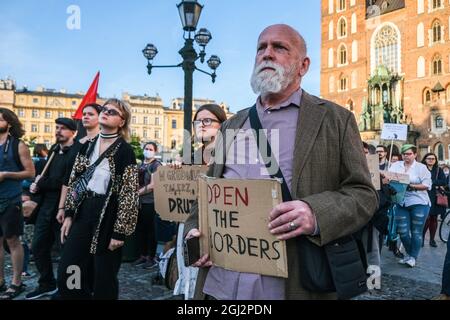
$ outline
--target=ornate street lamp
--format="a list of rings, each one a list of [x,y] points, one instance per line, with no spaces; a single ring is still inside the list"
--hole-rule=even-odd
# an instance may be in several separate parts
[[[182,62],[176,65],[153,65],[153,60],[158,52],[157,48],[152,44],[148,44],[142,51],[144,56],[148,61],[147,68],[149,76],[154,68],[165,68],[182,67],[185,76],[184,83],[184,143],[191,144],[192,129],[191,125],[192,117],[193,83],[193,74],[195,70],[210,76],[214,84],[216,76],[216,70],[221,63],[220,58],[216,55],[212,55],[207,62],[208,66],[212,69],[212,73],[207,72],[198,68],[195,63],[199,58],[201,63],[204,63],[206,54],[205,50],[206,46],[212,38],[211,34],[207,29],[201,28],[192,39],[191,33],[196,31],[198,22],[203,8],[196,0],[183,0],[177,6],[185,35],[184,34],[185,43],[183,48],[178,53],[182,56]],[[185,163],[190,163],[190,154],[183,154]],[[194,39],[201,49],[198,54],[194,47]]]

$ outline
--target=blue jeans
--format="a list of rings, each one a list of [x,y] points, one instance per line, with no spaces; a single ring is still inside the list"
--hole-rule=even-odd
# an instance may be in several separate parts
[[[423,238],[423,231],[425,223],[429,213],[430,207],[427,205],[413,205],[408,207],[403,207],[399,206],[396,217],[397,227],[398,232],[400,236],[402,242],[408,255],[417,259],[422,246]]]
[[[450,235],[449,238],[447,242],[447,251],[445,259],[443,272],[442,281],[442,293],[448,295],[446,296],[450,296]]]

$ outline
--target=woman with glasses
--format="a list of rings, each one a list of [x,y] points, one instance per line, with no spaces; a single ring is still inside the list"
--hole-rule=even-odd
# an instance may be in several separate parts
[[[438,165],[437,156],[433,153],[427,153],[421,162],[428,167],[427,168],[430,172],[432,180],[432,188],[428,192],[429,197],[431,202],[431,207],[428,218],[425,225],[423,232],[423,239],[422,246],[424,245],[424,241],[426,233],[429,228],[430,232],[430,241],[429,243],[431,247],[437,247],[437,244],[435,240],[436,230],[437,232],[438,222],[437,217],[444,214],[446,210],[446,207],[437,204],[437,192],[443,192],[446,185],[446,178],[444,173],[442,169]]]
[[[194,140],[202,145],[194,152],[194,157],[193,162],[197,165],[209,165],[211,158],[211,154],[214,149],[217,134],[221,125],[227,118],[226,114],[220,106],[215,104],[207,104],[201,106],[195,113],[193,124],[194,132]],[[175,286],[174,295],[184,295],[186,300],[192,299],[194,295],[198,272],[198,268],[192,267],[185,267],[184,263],[183,246],[184,239],[183,235],[184,231],[184,224],[180,223],[178,228],[177,245],[178,280]]]
[[[100,134],[94,139],[84,144],[77,156],[70,178],[65,206],[65,219],[61,231],[61,241],[64,245],[58,270],[59,298],[64,299],[93,299],[110,300],[117,299],[119,291],[117,275],[121,264],[121,251],[125,238],[134,232],[138,214],[138,172],[134,152],[129,143],[129,127],[131,115],[129,105],[119,99],[110,99],[104,104],[99,118]]]
[[[411,267],[415,267],[417,258],[418,258],[422,244],[424,225],[430,210],[431,202],[427,191],[431,190],[432,182],[430,172],[425,165],[416,161],[417,153],[417,149],[414,145],[406,144],[401,149],[403,160],[395,163],[390,167],[389,171],[409,175],[410,183],[407,188],[403,201],[399,205],[396,214],[396,221],[399,235],[406,251],[405,257],[398,262],[407,265]]]

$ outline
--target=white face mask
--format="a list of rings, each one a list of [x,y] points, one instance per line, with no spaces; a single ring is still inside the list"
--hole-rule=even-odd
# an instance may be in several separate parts
[[[155,152],[154,151],[144,150],[143,155],[144,153],[144,157],[147,159],[151,159],[154,158],[155,154]]]
[[[449,171],[445,170],[444,173],[445,175],[449,175]]]

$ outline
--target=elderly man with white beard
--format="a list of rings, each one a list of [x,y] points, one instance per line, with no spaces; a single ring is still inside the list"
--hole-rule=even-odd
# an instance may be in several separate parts
[[[268,26],[259,36],[254,70],[251,80],[252,89],[258,96],[255,106],[241,111],[222,125],[222,140],[217,142],[214,161],[208,172],[209,176],[228,179],[266,179],[272,177],[283,177],[283,203],[267,213],[270,221],[267,227],[269,231],[287,244],[289,278],[285,279],[252,273],[240,273],[214,266],[208,255],[202,257],[193,265],[200,268],[195,299],[242,300],[292,299],[333,299],[337,297],[334,288],[317,288],[303,280],[302,271],[312,258],[299,251],[299,240],[305,241],[321,252],[322,248],[361,229],[370,219],[377,207],[377,193],[372,185],[356,122],[352,113],[341,107],[311,95],[301,88],[301,81],[310,67],[305,40],[296,30],[286,24]],[[243,132],[261,127],[265,130],[273,152],[270,162],[278,164],[274,174],[266,161],[256,161],[250,156],[258,153],[258,145],[254,136]],[[185,239],[202,236],[198,229],[198,204],[194,203],[185,226]],[[328,263],[322,254],[318,265]],[[229,135],[226,130],[232,130],[235,134]],[[246,148],[237,148],[243,142]]]

